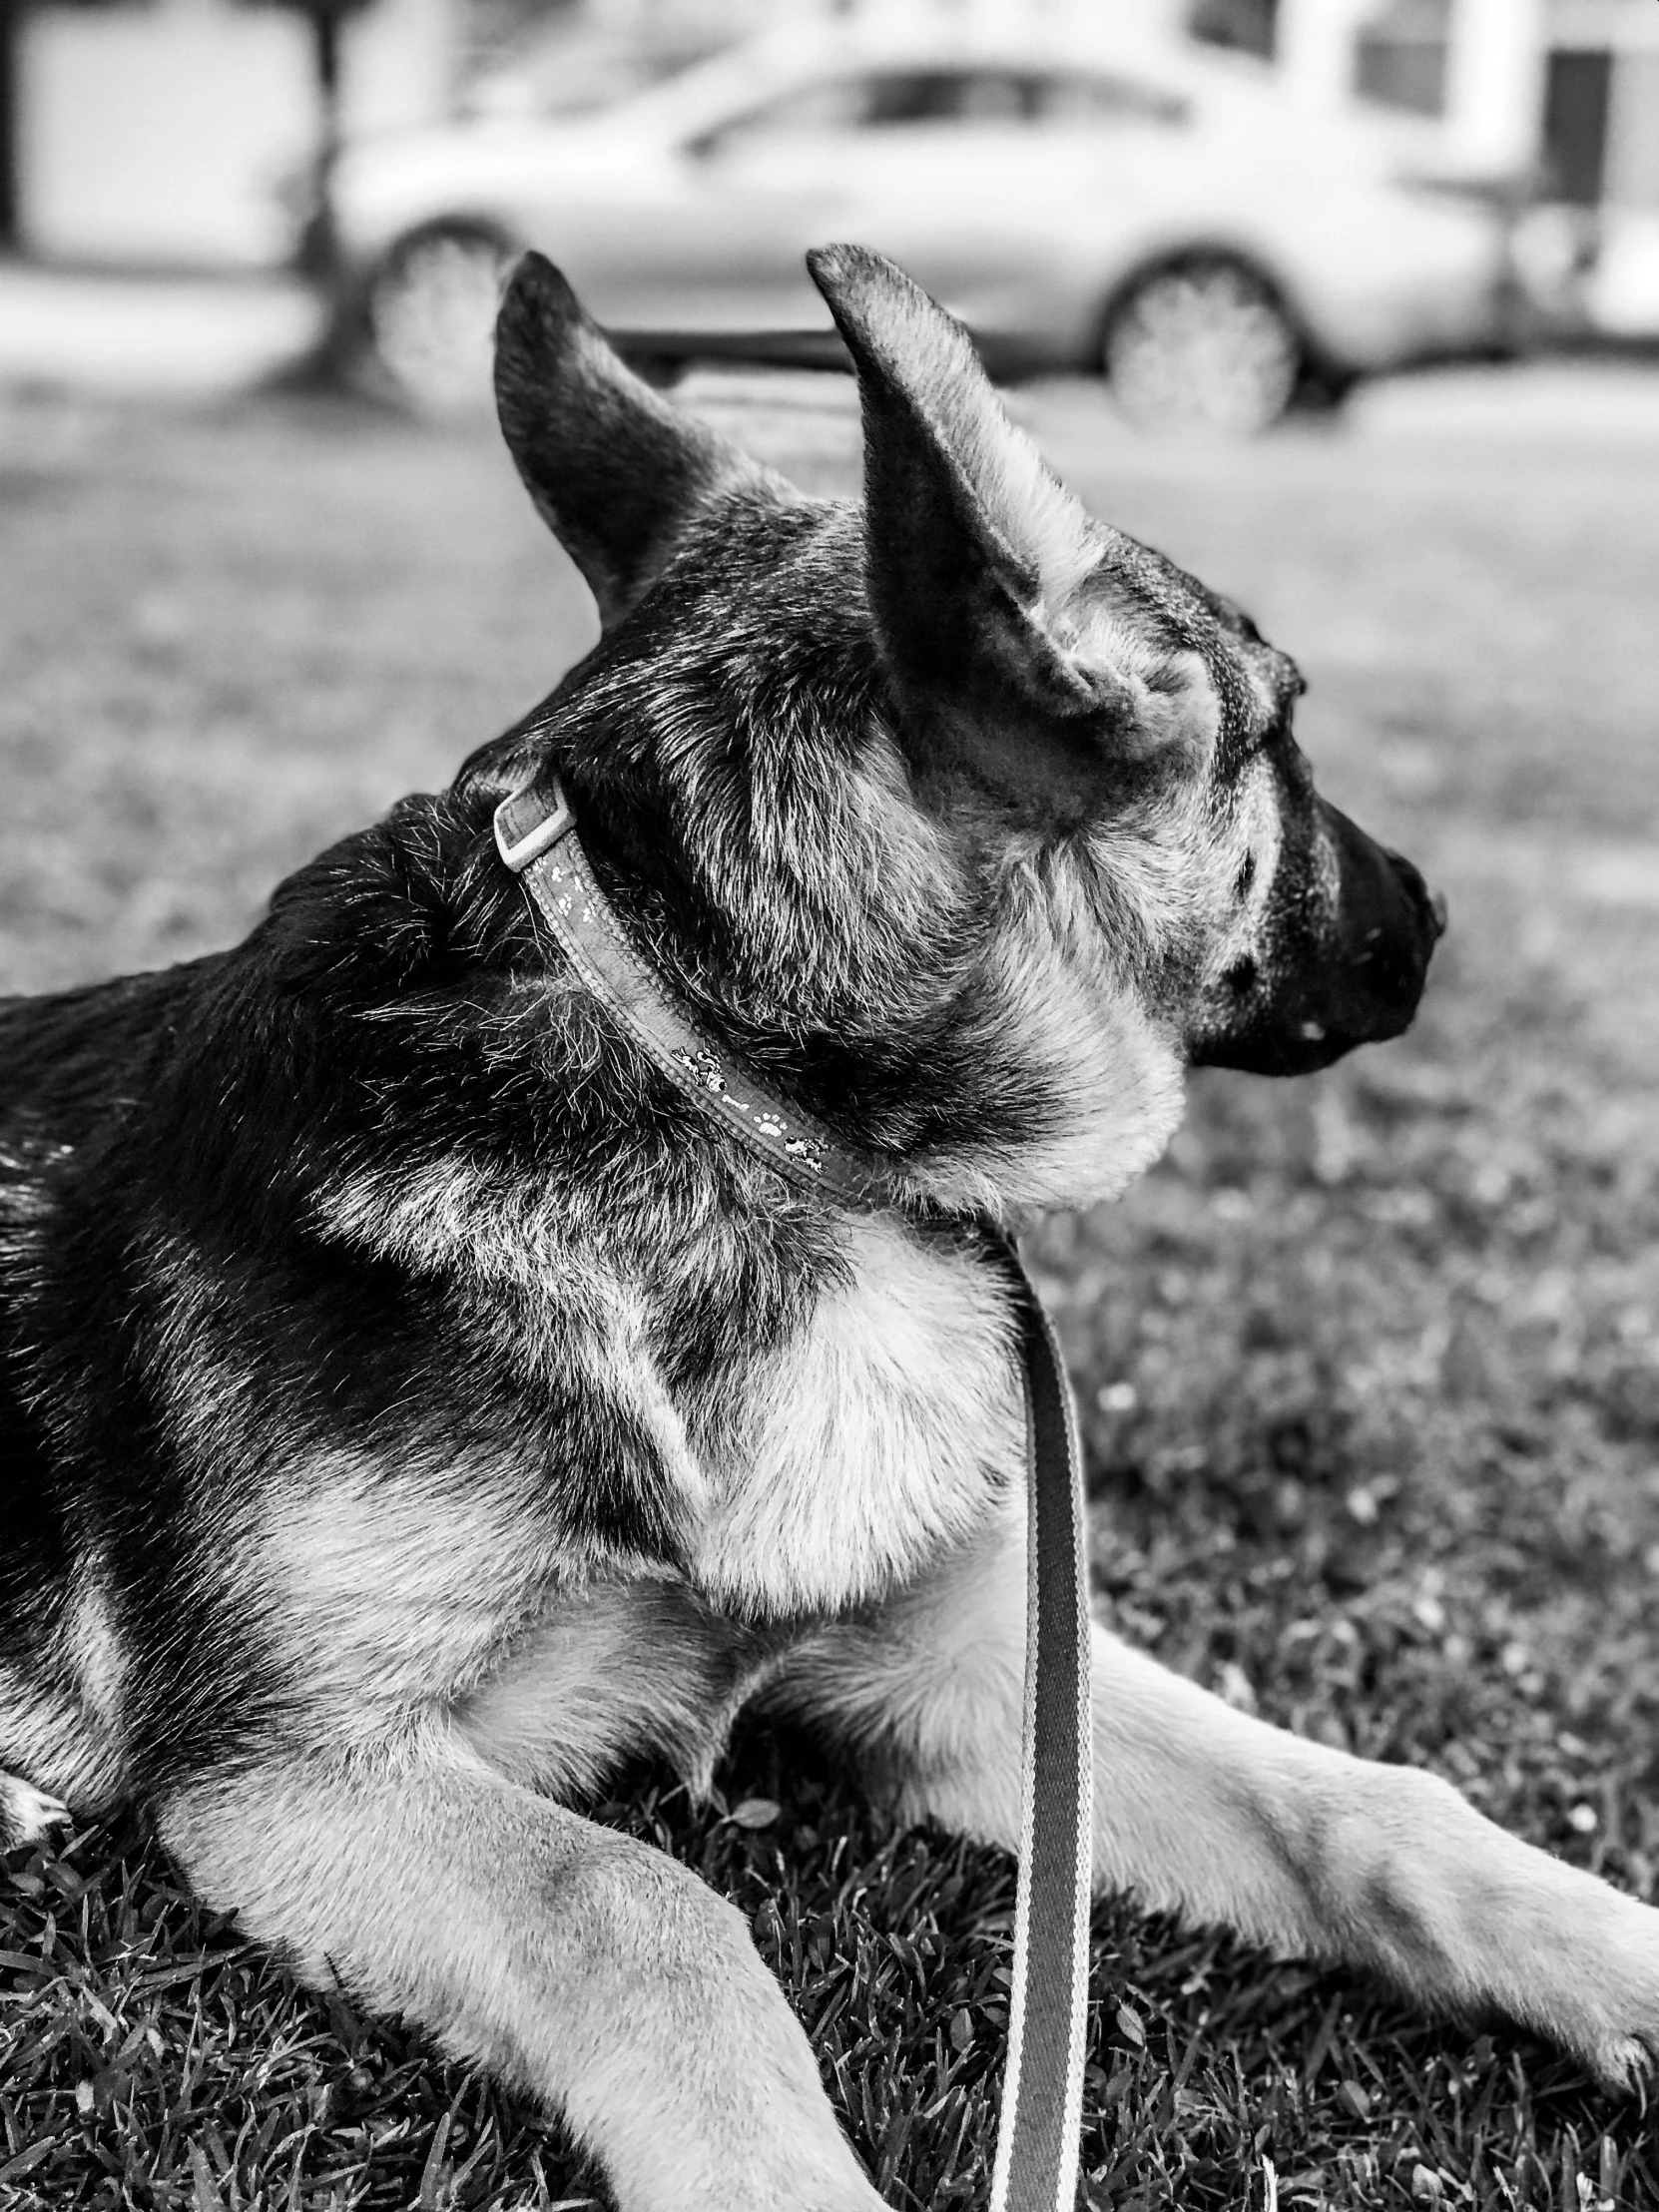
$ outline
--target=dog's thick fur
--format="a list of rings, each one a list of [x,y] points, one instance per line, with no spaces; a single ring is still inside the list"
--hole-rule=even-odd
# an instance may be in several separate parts
[[[878,2202],[831,2119],[807,2041],[734,1911],[668,1859],[582,1818],[582,1798],[626,1755],[655,1749],[701,1784],[746,1704],[814,1723],[915,1814],[1011,1847],[1017,1837],[1023,1613],[1021,1400],[1002,1282],[961,1223],[1116,1194],[1167,1142],[1195,1059],[1294,1073],[1406,1024],[1437,927],[1420,879],[1319,801],[1289,731],[1297,673],[1241,616],[1161,558],[1087,518],[1006,422],[958,329],[886,263],[844,248],[815,262],[860,375],[868,467],[863,511],[803,499],[628,376],[545,262],[521,265],[499,326],[501,419],[528,488],[594,587],[604,639],[524,726],[286,881],[246,944],[182,967],[0,1010],[0,1817],[9,1838],[137,1796],[199,1889],[313,1977],[334,1975],[566,2112],[632,2212],[846,2212]],[[1659,1915],[1494,1830],[1430,1775],[1365,1764],[1247,1718],[1095,1631],[1098,1882],[1276,1947],[1356,1960],[1438,2006],[1495,2007],[1556,2037],[1614,2084],[1659,2040]],[[803,1197],[665,1086],[552,950],[489,837],[496,800],[556,766],[626,928],[675,991],[772,1082],[885,1165],[891,1204],[858,1212]]]

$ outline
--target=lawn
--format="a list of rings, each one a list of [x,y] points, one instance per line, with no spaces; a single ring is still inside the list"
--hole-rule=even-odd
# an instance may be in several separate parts
[[[1221,1693],[1320,1740],[1438,1768],[1496,1820],[1644,1895],[1659,1895],[1659,445],[1305,427],[1233,454],[1166,452],[1103,430],[1093,392],[1061,389],[1019,403],[1090,502],[1244,600],[1313,680],[1300,725],[1328,795],[1416,857],[1449,897],[1454,921],[1413,1034],[1298,1085],[1207,1075],[1168,1159],[1118,1208],[1051,1222],[1031,1248],[1071,1357],[1089,1451],[1098,1601],[1122,1630]],[[489,436],[267,400],[179,418],[37,398],[0,402],[0,989],[38,989],[182,957],[243,931],[280,872],[408,788],[430,784],[539,695],[591,634],[591,617]],[[528,2208],[605,2201],[554,2128],[349,2002],[302,1996],[230,1926],[200,1917],[142,1833],[126,1823],[11,1862],[0,1889],[0,2207]],[[1351,1975],[1268,1963],[1215,1936],[1145,1922],[1123,1901],[1098,1911],[1084,2156],[1092,2205],[1659,2209],[1659,2130],[1640,2103],[1611,2103],[1554,2053],[1500,2028],[1425,2022]],[[664,1773],[625,1776],[603,1816],[665,1843],[739,1901],[812,2033],[852,2136],[895,2207],[983,2204],[1001,2053],[1013,1881],[1006,1861],[864,1811],[796,1742],[745,1740],[709,1813],[693,1814]],[[850,480],[848,417],[703,386],[705,402],[820,487]]]

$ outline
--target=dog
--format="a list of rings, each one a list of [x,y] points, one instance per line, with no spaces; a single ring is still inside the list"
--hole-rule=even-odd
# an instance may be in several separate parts
[[[6,1843],[138,1799],[197,1890],[314,1982],[345,1984],[557,2109],[602,2161],[625,2212],[870,2212],[880,2201],[836,2127],[806,2038],[736,1912],[669,1857],[583,1818],[582,1804],[627,1756],[661,1754],[703,1790],[741,1710],[808,1723],[907,1817],[1017,1847],[1025,1600],[1022,1403],[1005,1275],[987,1264],[984,1228],[1115,1197],[1166,1145],[1194,1063],[1294,1075],[1408,1025],[1443,918],[1417,872],[1321,800],[1291,733],[1299,673],[1228,600],[1083,511],[1004,416],[960,327],[879,256],[835,247],[810,263],[857,369],[865,439],[862,507],[805,498],[630,375],[546,261],[519,264],[497,325],[498,412],[521,477],[598,602],[601,642],[529,718],[472,756],[447,792],[411,798],[286,880],[245,943],[178,967],[0,1008],[0,1811]],[[1617,2087],[1659,2046],[1659,1914],[1500,1832],[1430,1774],[1367,1763],[1265,1726],[1094,1627],[1095,1882],[1277,1950],[1352,1961],[1436,2007],[1501,2012],[1554,2038]],[[877,1204],[800,1189],[671,1083],[564,956],[491,838],[498,804],[557,780],[636,958],[733,1058],[875,1166]]]

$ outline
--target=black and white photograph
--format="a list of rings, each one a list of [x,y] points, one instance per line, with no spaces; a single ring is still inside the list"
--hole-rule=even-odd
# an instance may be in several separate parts
[[[0,0],[0,2212],[1659,2212],[1659,0]]]

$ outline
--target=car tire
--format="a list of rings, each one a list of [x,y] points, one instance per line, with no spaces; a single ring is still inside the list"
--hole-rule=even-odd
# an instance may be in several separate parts
[[[363,321],[367,352],[374,369],[404,403],[423,415],[453,417],[486,411],[491,404],[494,321],[504,281],[516,258],[516,248],[500,234],[480,224],[450,221],[429,224],[397,241],[370,275],[363,293]]]
[[[1163,430],[1196,430],[1238,437],[1260,434],[1284,414],[1303,379],[1305,350],[1300,332],[1270,283],[1243,264],[1217,256],[1168,265],[1142,276],[1115,301],[1106,323],[1102,365],[1115,403],[1138,426]]]

